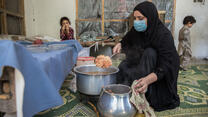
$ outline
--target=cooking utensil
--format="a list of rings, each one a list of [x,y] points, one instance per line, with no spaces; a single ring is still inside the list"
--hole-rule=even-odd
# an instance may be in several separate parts
[[[97,106],[100,113],[103,117],[134,117],[136,110],[134,106],[130,103],[131,89],[129,86],[118,84],[112,84],[104,87],[100,96]]]
[[[110,58],[111,58],[118,54],[119,53],[115,53],[111,55]]]
[[[107,85],[116,83],[116,73],[120,70],[116,67],[113,67],[113,66],[103,69],[105,68],[96,67],[96,65],[83,65],[81,66],[76,66],[74,69],[75,74],[76,72],[77,78],[77,89],[82,93],[89,95],[99,95],[101,91],[102,87]],[[92,75],[94,74],[89,74],[89,72],[95,72],[106,73],[104,74],[100,74]]]

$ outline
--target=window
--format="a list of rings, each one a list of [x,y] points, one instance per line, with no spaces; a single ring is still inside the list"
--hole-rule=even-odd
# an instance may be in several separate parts
[[[85,37],[96,36],[97,39],[105,39],[109,36],[118,37],[123,37],[130,28],[131,28],[132,24],[132,14],[133,9],[137,4],[147,0],[77,0],[76,1],[76,6],[77,10],[76,17],[76,30],[77,34],[76,37],[82,41],[82,37]],[[148,0],[154,3],[158,9],[160,18],[161,18],[165,25],[171,30],[173,30],[172,23],[173,25],[174,19],[174,6],[175,0]]]
[[[82,37],[90,34],[93,33],[93,36],[97,36],[95,37],[99,39],[104,39],[108,37],[109,36],[118,37],[122,37],[128,30],[128,17],[129,17],[132,10],[133,6],[139,2],[139,0],[132,1],[132,0],[82,0],[77,0],[77,8],[76,27],[77,37],[79,40],[81,36]]]
[[[24,12],[24,0],[0,0],[0,23],[1,21],[0,30],[0,34],[13,35],[25,35],[25,29]]]
[[[172,34],[174,29],[175,13],[175,5],[176,3],[175,2],[177,1],[173,0],[151,0],[156,6],[159,12],[161,12],[162,15],[165,11],[165,15],[163,16],[164,18],[164,23],[167,28],[172,31]]]

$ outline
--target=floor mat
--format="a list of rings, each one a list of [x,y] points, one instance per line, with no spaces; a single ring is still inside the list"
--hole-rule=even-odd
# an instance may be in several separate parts
[[[63,99],[64,102],[65,103],[57,107],[49,109],[45,111],[41,112],[34,117],[96,117],[96,114],[90,106],[86,104],[80,102],[79,97],[78,99],[79,95],[78,93],[73,93],[66,87],[62,87],[62,90],[61,88],[60,93]]]
[[[189,116],[198,117],[203,117],[208,116],[208,65],[200,65],[196,66],[191,66],[191,68],[189,70],[185,71],[181,71],[179,72],[178,87],[178,95],[179,93],[181,104],[180,102],[180,107],[172,110],[169,110],[161,112],[156,112],[157,116],[173,117],[175,116],[179,117],[181,116],[186,117],[184,116],[191,117]]]

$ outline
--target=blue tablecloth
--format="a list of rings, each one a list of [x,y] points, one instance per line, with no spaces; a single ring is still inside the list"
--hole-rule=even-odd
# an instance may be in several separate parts
[[[68,46],[62,49],[58,50],[50,51],[42,53],[33,53],[26,49],[25,44],[29,43],[19,42],[19,43],[6,40],[0,40],[0,77],[2,74],[2,68],[5,66],[9,66],[13,67],[17,69],[21,72],[24,77],[25,83],[24,95],[23,106],[23,113],[24,117],[29,117],[43,110],[56,106],[61,105],[63,102],[61,97],[59,93],[59,90],[66,76],[70,71],[76,62],[77,57],[78,53],[82,48],[82,47],[76,40],[72,40],[60,42],[45,43],[48,45],[53,44],[67,44]]]

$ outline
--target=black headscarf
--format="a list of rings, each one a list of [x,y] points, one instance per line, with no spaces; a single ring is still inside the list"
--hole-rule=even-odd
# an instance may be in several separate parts
[[[147,37],[146,40],[151,41],[156,37],[158,26],[162,24],[158,16],[158,14],[157,10],[155,6],[152,2],[144,1],[146,2],[142,2],[142,3],[137,5],[134,9],[134,11],[138,10],[140,12],[147,18],[147,30],[143,33],[145,33],[145,37]]]
[[[151,2],[146,1],[139,4],[135,7],[133,11],[137,11],[136,10],[142,13],[147,19],[147,30],[144,32],[137,32],[132,26],[132,29],[124,36],[122,45],[125,46],[129,46],[128,44],[133,42],[133,43],[138,45],[138,43],[144,48],[146,48],[150,46],[153,40],[157,39],[157,38],[159,34],[159,29],[164,28],[166,28],[165,27],[160,20],[158,16],[158,12],[156,6]],[[129,36],[132,36],[133,34],[133,37],[138,37],[133,39],[131,38],[130,40]]]

